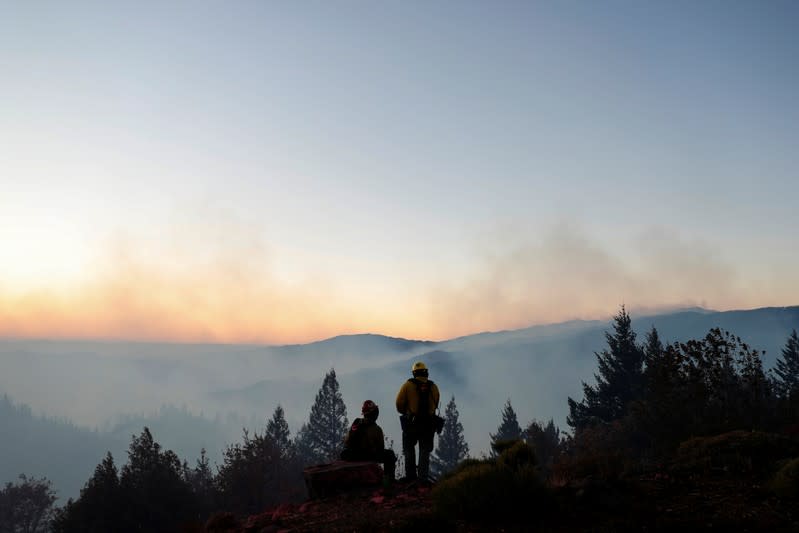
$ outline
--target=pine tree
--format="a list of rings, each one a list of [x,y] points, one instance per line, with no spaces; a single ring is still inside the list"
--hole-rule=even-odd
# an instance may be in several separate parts
[[[737,348],[737,363],[741,393],[739,400],[741,407],[742,420],[746,422],[749,429],[763,429],[771,414],[769,406],[773,391],[770,383],[763,368],[762,356],[764,352],[752,348],[747,344],[742,342],[740,338],[736,336]]]
[[[292,444],[295,456],[301,463],[307,465],[322,462],[324,458],[317,454],[313,447],[311,440],[311,435],[308,423],[304,423],[298,431]]]
[[[213,512],[217,500],[217,496],[214,476],[206,450],[202,447],[200,458],[197,459],[196,465],[190,473],[189,481],[193,492],[203,515],[206,516]]]
[[[644,386],[641,395],[643,401],[637,414],[641,424],[646,425],[650,434],[659,434],[662,429],[671,430],[669,422],[679,411],[674,404],[678,398],[681,387],[681,373],[679,353],[673,346],[664,347],[654,325],[647,335],[643,348],[645,360],[645,368],[643,372]]]
[[[644,356],[644,360],[647,368],[657,365],[662,358],[664,351],[664,347],[659,337],[658,331],[656,329],[653,324],[651,329],[647,334],[643,348]]]
[[[781,399],[794,399],[799,397],[799,337],[795,328],[788,338],[785,346],[781,352],[781,356],[776,362],[774,373],[778,376],[774,383],[778,394]]]
[[[432,457],[431,465],[433,476],[437,478],[450,471],[462,461],[468,457],[469,449],[463,434],[463,427],[459,420],[459,413],[456,406],[454,397],[453,395],[446,407],[444,416],[445,420],[444,427],[438,440],[438,445],[436,450]]]
[[[119,516],[122,511],[124,504],[120,491],[118,472],[112,455],[109,451],[102,462],[96,467],[93,475],[80,492],[80,498],[74,502],[71,498],[65,506],[58,510],[52,528],[55,533],[61,533],[83,531],[111,531],[119,527]]]
[[[280,404],[278,404],[271,419],[267,422],[266,436],[271,439],[280,451],[282,458],[288,458],[291,454],[292,443],[290,439],[290,430],[285,418],[284,410]]]
[[[762,352],[751,348],[738,337],[719,328],[712,328],[704,338],[676,344],[666,350],[666,360],[681,366],[670,380],[672,390],[669,404],[661,409],[662,417],[653,418],[652,426],[659,428],[661,437],[671,434],[671,438],[684,439],[691,435],[716,434],[734,429],[763,427],[772,415],[770,406],[771,386],[765,378],[762,366]],[[679,440],[670,443],[676,444]]]
[[[522,431],[518,421],[517,416],[511,404],[510,399],[508,399],[503,409],[502,416],[502,420],[495,434],[490,434],[492,451],[492,457],[498,453],[496,446],[504,441],[510,441],[522,438]]]
[[[659,453],[670,450],[675,438],[681,437],[684,433],[687,420],[692,417],[686,410],[686,397],[690,388],[683,367],[686,362],[679,344],[663,346],[654,326],[647,336],[644,346],[646,365],[644,372],[644,389],[642,393],[642,400],[636,407],[634,414],[637,426],[648,439],[647,445]]]
[[[554,424],[554,420],[550,419],[546,425],[533,419],[524,432],[527,443],[534,449],[536,457],[537,464],[547,470],[551,468],[560,453],[562,445],[562,440],[560,434],[560,429]]]
[[[281,458],[280,451],[272,439],[264,434],[254,433],[252,437],[245,429],[242,443],[236,443],[228,446],[223,453],[223,463],[219,469],[216,479],[222,506],[226,509],[242,515],[252,514],[264,509],[295,498],[297,491],[297,485],[302,483],[301,467],[292,461],[287,461]]]
[[[567,421],[570,426],[577,429],[597,421],[608,422],[621,418],[625,414],[630,403],[641,395],[643,382],[643,365],[645,356],[642,348],[636,344],[636,335],[631,326],[631,319],[623,305],[620,311],[614,318],[614,333],[605,333],[608,349],[596,354],[598,365],[598,372],[595,377],[597,383],[593,387],[583,382],[584,399],[579,404],[571,398],[567,399],[570,411]]]
[[[349,426],[346,413],[346,407],[340,392],[335,370],[331,369],[326,375],[312,407],[308,423],[303,438],[308,440],[305,444],[312,454],[326,460],[330,460],[337,457],[343,446],[343,441]]]
[[[176,528],[179,523],[196,514],[196,503],[190,486],[182,474],[182,466],[179,458],[172,450],[164,450],[154,439],[149,429],[145,427],[139,437],[134,436],[129,447],[127,464],[121,469],[120,482],[122,496],[126,501],[124,520],[129,524],[137,524],[141,528],[147,530],[163,530]]]

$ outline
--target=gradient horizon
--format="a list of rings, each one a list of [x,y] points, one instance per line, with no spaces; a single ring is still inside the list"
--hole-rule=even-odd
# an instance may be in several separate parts
[[[439,2],[392,5],[279,2],[132,4],[21,2],[3,6],[0,21],[0,110],[0,337],[75,338],[279,343],[317,340],[339,334],[366,332],[435,340],[478,332],[578,319],[607,318],[624,302],[633,309],[700,305],[719,310],[798,304],[799,125],[799,6],[794,2],[673,2],[663,5],[620,2],[602,3]]]

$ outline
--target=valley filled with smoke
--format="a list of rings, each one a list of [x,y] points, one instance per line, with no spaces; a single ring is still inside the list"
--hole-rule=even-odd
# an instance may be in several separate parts
[[[472,456],[478,457],[489,452],[489,434],[497,429],[505,401],[510,400],[523,427],[533,420],[553,422],[566,430],[567,397],[580,397],[583,381],[591,381],[596,368],[595,352],[603,350],[608,321],[575,321],[511,331],[477,334],[440,342],[401,339],[376,335],[341,336],[310,344],[282,346],[81,341],[0,340],[0,388],[3,437],[0,441],[0,482],[14,481],[19,473],[49,477],[62,500],[76,496],[93,469],[108,450],[122,462],[131,437],[147,426],[162,445],[193,463],[204,448],[213,464],[219,464],[224,447],[241,440],[243,430],[262,431],[277,405],[282,405],[293,437],[309,416],[309,411],[326,372],[335,368],[350,421],[359,415],[359,406],[367,398],[381,406],[380,423],[396,451],[401,447],[401,432],[393,403],[398,389],[409,376],[412,362],[423,359],[442,393],[441,408],[454,396]],[[713,326],[731,331],[755,348],[766,351],[764,362],[769,369],[790,331],[799,324],[799,307],[720,312],[695,309],[648,316],[633,316],[633,326],[641,339],[654,325],[666,343],[701,337]]]

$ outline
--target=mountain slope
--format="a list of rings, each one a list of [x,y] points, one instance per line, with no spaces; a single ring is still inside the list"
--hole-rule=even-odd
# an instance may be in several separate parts
[[[381,405],[380,424],[399,452],[401,431],[393,405],[398,388],[410,375],[411,364],[420,358],[427,363],[442,393],[442,403],[455,396],[472,455],[488,450],[488,434],[496,429],[504,403],[509,397],[523,426],[533,419],[552,419],[564,429],[568,397],[581,398],[581,381],[592,383],[596,365],[594,353],[605,348],[604,332],[612,327],[609,321],[575,321],[510,331],[484,333],[440,342],[418,341],[371,335],[342,336],[312,344],[287,346],[165,345],[142,343],[22,341],[0,341],[0,389],[37,412],[69,418],[85,426],[117,428],[117,436],[80,430],[76,437],[65,427],[51,434],[37,428],[41,420],[26,414],[28,423],[5,423],[0,444],[0,482],[13,481],[19,473],[54,476],[58,468],[68,471],[72,463],[82,472],[65,481],[73,493],[87,479],[108,448],[123,454],[131,434],[140,432],[143,422],[155,425],[160,441],[179,448],[186,441],[197,443],[196,449],[177,450],[189,459],[198,455],[200,445],[216,446],[240,436],[239,420],[246,420],[250,430],[261,431],[279,402],[293,431],[305,422],[326,370],[335,367],[350,420],[359,415],[359,407],[366,398]],[[792,328],[799,329],[799,306],[723,312],[691,310],[632,318],[640,341],[653,324],[665,341],[681,341],[704,336],[712,326],[727,329],[755,347],[766,350],[766,367],[772,367]],[[164,405],[188,406],[180,424],[151,417],[118,417],[125,413],[154,413]],[[207,442],[196,436],[200,428],[210,427],[200,412],[212,420],[232,421],[235,431],[209,431]],[[11,454],[6,431],[13,431],[16,450]],[[44,445],[58,442],[63,446],[63,454]],[[122,425],[107,420],[126,420]],[[212,456],[222,450],[208,450]],[[36,445],[18,445],[30,441]]]
[[[378,367],[352,368],[348,365],[336,367],[344,398],[350,409],[350,418],[358,416],[357,408],[367,397],[381,405],[381,422],[387,434],[398,442],[401,432],[393,410],[394,397],[399,387],[410,375],[410,366],[418,358],[429,364],[431,377],[440,386],[444,402],[454,395],[459,408],[467,439],[475,453],[488,448],[488,433],[496,429],[504,401],[510,398],[523,425],[533,418],[545,420],[552,418],[565,429],[568,397],[581,398],[581,381],[592,383],[597,362],[594,353],[606,348],[604,332],[611,329],[610,322],[576,321],[552,326],[538,326],[521,330],[480,334],[442,342],[414,345],[403,358]],[[640,341],[654,324],[664,341],[682,341],[702,337],[713,327],[727,329],[755,347],[766,350],[766,367],[772,366],[791,329],[799,327],[799,307],[726,312],[684,311],[632,319]],[[278,381],[264,380],[239,391],[225,391],[225,400],[240,403],[243,407],[274,406],[279,400],[297,425],[305,418],[321,381],[321,374],[317,379],[287,385]]]

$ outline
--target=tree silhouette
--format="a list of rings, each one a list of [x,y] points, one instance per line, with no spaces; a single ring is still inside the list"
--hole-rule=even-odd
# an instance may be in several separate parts
[[[799,337],[795,328],[787,339],[785,347],[781,350],[781,357],[779,357],[773,370],[777,377],[774,382],[777,394],[782,399],[787,400],[799,398]]]
[[[643,432],[647,441],[645,445],[657,452],[669,451],[676,437],[684,434],[686,421],[692,416],[685,401],[688,390],[688,384],[685,375],[685,356],[678,344],[661,347],[659,339],[655,340],[656,331],[654,327],[647,337],[645,348],[647,363],[644,373],[645,386],[642,401],[634,405],[632,410],[638,426]]]
[[[560,434],[560,430],[554,423],[553,419],[550,419],[548,423],[544,424],[533,419],[524,431],[525,439],[535,452],[537,464],[546,470],[550,469],[556,460],[560,452],[562,445],[562,440]]]
[[[438,440],[438,445],[436,450],[432,457],[431,465],[433,476],[438,477],[450,471],[462,461],[468,457],[469,449],[463,434],[463,427],[459,420],[459,413],[456,406],[454,397],[453,395],[446,407],[444,416],[445,420],[444,426]]]
[[[568,397],[569,409],[570,413],[567,419],[568,424],[577,430],[595,422],[609,422],[620,418],[626,413],[630,403],[639,397],[642,391],[644,354],[643,349],[636,344],[636,335],[631,326],[631,319],[623,305],[614,319],[614,333],[605,333],[608,349],[596,354],[598,365],[598,372],[595,376],[596,386],[591,386],[583,382],[584,398],[580,403]]]
[[[315,451],[311,439],[311,433],[307,422],[301,426],[292,444],[292,445],[295,456],[300,462],[306,465],[318,463],[325,459]]]
[[[192,491],[199,506],[201,514],[208,517],[215,509],[218,498],[214,475],[205,448],[202,448],[200,458],[198,458],[195,466],[189,473],[189,482]]]
[[[243,442],[230,445],[224,452],[223,464],[219,469],[217,481],[224,508],[242,515],[255,513],[288,499],[282,492],[283,481],[289,474],[286,463],[282,460],[280,450],[270,437],[256,433],[251,437],[245,429]]]
[[[646,368],[657,365],[660,360],[663,356],[664,351],[664,347],[657,330],[653,325],[651,330],[647,333],[643,348],[644,356],[644,360]]]
[[[668,454],[682,441],[692,436],[713,435],[737,429],[769,429],[778,420],[771,384],[763,371],[762,352],[750,347],[738,337],[714,327],[704,338],[673,343],[662,349],[656,358],[648,355],[643,395],[631,404],[628,422],[642,440],[637,446],[644,446],[659,455]]]
[[[0,531],[12,533],[35,533],[48,531],[54,511],[52,506],[56,499],[55,494],[51,487],[51,483],[46,478],[38,479],[21,474],[17,484],[7,483],[0,491]]]
[[[340,392],[335,370],[331,369],[326,375],[312,407],[308,423],[301,435],[304,440],[303,445],[313,456],[326,460],[331,460],[337,457],[343,446],[343,441],[349,426],[346,413],[346,407]]]
[[[272,418],[268,421],[266,431],[266,436],[270,438],[280,451],[282,458],[287,458],[291,455],[292,449],[292,443],[290,439],[290,429],[285,419],[285,415],[282,406],[278,404],[273,414]]]
[[[759,428],[768,408],[766,400],[770,394],[770,388],[762,369],[762,353],[750,347],[737,336],[713,327],[703,339],[679,344],[683,364],[682,381],[685,385],[685,391],[677,401],[693,407],[691,415],[683,418],[683,426],[691,427],[692,435],[710,434],[745,427],[752,429]]]
[[[133,436],[128,452],[128,463],[122,468],[120,476],[120,485],[125,503],[124,521],[127,525],[150,531],[173,531],[180,524],[196,515],[195,503],[191,489],[187,481],[183,478],[181,461],[175,453],[170,450],[164,451],[154,438],[146,426],[139,437]]]
[[[83,531],[110,531],[119,528],[120,516],[124,505],[120,487],[118,473],[112,454],[108,452],[105,458],[95,469],[94,473],[80,492],[80,497],[74,502],[71,498],[65,506],[58,511],[53,526],[53,531],[59,533]]]
[[[742,410],[743,419],[749,429],[763,429],[766,422],[766,416],[771,415],[769,406],[773,391],[763,368],[762,356],[763,352],[752,348],[747,344],[742,342],[740,338],[736,337],[736,341],[738,345],[736,362],[740,379]]]
[[[522,438],[522,431],[518,421],[517,416],[511,404],[510,399],[508,399],[504,406],[502,414],[502,420],[495,434],[490,434],[491,440],[492,456],[497,455],[496,445],[505,441],[509,441]]]

